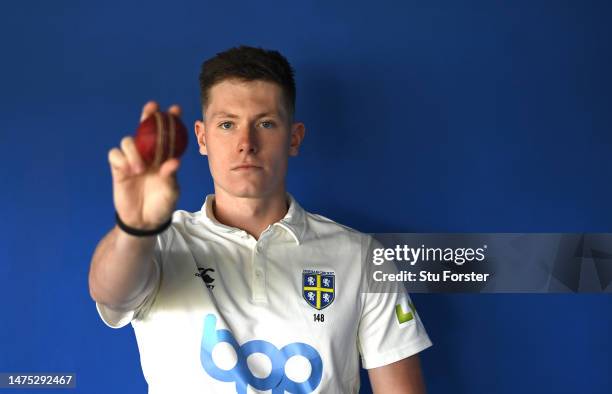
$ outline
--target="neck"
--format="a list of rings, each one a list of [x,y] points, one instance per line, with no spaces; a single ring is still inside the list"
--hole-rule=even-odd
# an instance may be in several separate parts
[[[286,214],[288,210],[288,205],[284,188],[280,191],[272,195],[259,198],[241,197],[236,197],[229,194],[220,188],[216,188],[213,209],[215,217],[220,223],[233,227],[242,229],[257,239],[266,228],[282,219]]]

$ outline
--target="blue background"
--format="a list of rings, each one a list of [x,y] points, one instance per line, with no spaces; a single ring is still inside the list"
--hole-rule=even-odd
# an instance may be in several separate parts
[[[238,2],[223,6],[218,2],[126,2],[30,1],[3,3],[0,10],[0,127],[2,226],[0,233],[0,371],[77,371],[78,393],[146,392],[132,329],[110,330],[99,320],[87,288],[88,265],[97,241],[114,225],[107,151],[136,128],[143,102],[156,98],[164,108],[175,102],[182,105],[187,126],[200,116],[197,78],[201,61],[231,46],[246,44],[281,50],[296,68],[298,89],[297,114],[308,128],[300,158],[292,159],[287,186],[305,208],[366,232],[612,232],[612,109],[611,6],[607,1],[483,1],[327,2]],[[429,393],[609,393],[612,386],[612,298],[608,295],[414,295],[414,299],[435,346],[421,354]],[[198,155],[193,134],[179,174],[182,191],[178,208],[197,211],[212,187],[206,159]]]

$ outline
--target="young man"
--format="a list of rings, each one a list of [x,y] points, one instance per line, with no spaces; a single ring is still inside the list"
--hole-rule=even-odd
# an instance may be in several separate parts
[[[207,156],[215,190],[198,212],[174,211],[179,191],[175,175],[180,161],[171,158],[158,168],[145,168],[130,136],[109,152],[118,224],[101,241],[93,256],[89,278],[90,292],[105,323],[115,329],[131,323],[137,338],[143,371],[151,393],[244,393],[248,392],[295,393],[357,393],[359,389],[359,353],[368,372],[375,393],[421,393],[425,392],[417,353],[432,345],[406,293],[370,293],[366,291],[366,252],[372,242],[371,237],[304,210],[284,188],[288,157],[297,155],[305,133],[304,124],[294,121],[295,87],[291,66],[279,52],[241,46],[218,54],[204,63],[200,76],[203,116],[194,126],[200,154]],[[141,121],[160,109],[151,101],[143,109]],[[175,105],[167,111],[180,116],[180,108]]]

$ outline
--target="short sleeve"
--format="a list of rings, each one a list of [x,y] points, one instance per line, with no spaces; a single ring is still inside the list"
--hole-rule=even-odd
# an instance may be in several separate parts
[[[377,368],[403,359],[413,355],[431,346],[432,343],[409,295],[401,285],[393,284],[385,288],[369,289],[367,276],[373,273],[370,260],[366,255],[365,262],[364,277],[363,302],[358,331],[358,345],[362,360],[362,364],[365,369]],[[368,253],[375,247],[383,247],[376,241],[372,239]],[[397,270],[394,268],[388,268],[384,271]]]
[[[140,304],[132,308],[124,310],[118,310],[103,304],[96,302],[96,308],[101,319],[108,327],[115,328],[121,328],[127,325],[134,319],[142,318],[146,314],[154,300],[160,285],[162,265],[162,254],[163,246],[162,235],[158,235],[155,244],[152,261],[154,265],[154,269],[153,278],[150,279],[143,290],[143,294],[147,294]]]

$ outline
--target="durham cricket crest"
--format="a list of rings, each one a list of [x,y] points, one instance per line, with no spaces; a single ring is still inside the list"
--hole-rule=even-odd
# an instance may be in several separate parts
[[[335,276],[334,272],[319,271],[313,270],[304,270],[302,275],[303,291],[303,297],[309,305],[318,310],[321,310],[332,304],[335,298]]]

